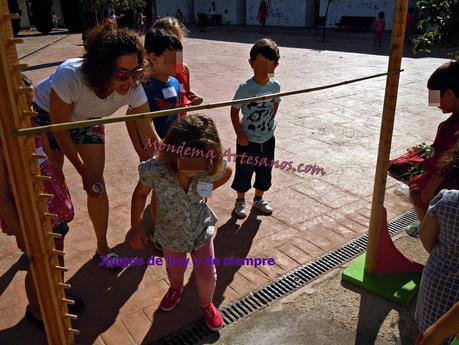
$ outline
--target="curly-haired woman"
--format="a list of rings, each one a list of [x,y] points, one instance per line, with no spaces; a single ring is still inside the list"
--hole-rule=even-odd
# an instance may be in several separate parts
[[[149,108],[146,96],[140,82],[143,72],[143,47],[134,34],[124,30],[116,30],[110,22],[89,32],[86,41],[87,52],[83,58],[69,59],[62,63],[52,75],[40,82],[36,89],[34,108],[38,115],[36,119],[39,125],[43,125],[83,120],[111,115],[125,105],[129,105],[128,114],[148,112]],[[49,140],[54,153],[52,159],[62,166],[65,155],[81,176],[84,189],[87,193],[88,212],[94,227],[97,239],[96,259],[98,256],[115,257],[117,253],[110,253],[107,238],[109,203],[105,189],[103,173],[105,162],[104,125],[86,127],[48,133]],[[143,143],[159,139],[149,120],[140,120],[137,127]],[[136,125],[132,121],[126,123],[131,139],[136,130]],[[141,161],[149,158],[147,151],[138,152]]]

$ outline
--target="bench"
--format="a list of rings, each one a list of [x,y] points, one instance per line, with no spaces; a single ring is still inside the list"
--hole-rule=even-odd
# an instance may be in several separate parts
[[[211,18],[209,18],[209,15],[205,13],[198,13],[198,25],[201,26],[205,26],[220,25],[222,21],[222,15],[219,14],[211,15]]]
[[[344,29],[363,31],[368,31],[372,30],[375,19],[375,17],[355,16],[342,16],[340,20],[341,21],[334,24],[341,30]]]

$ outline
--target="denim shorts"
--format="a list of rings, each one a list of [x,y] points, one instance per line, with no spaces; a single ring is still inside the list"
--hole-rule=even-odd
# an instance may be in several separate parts
[[[64,238],[65,236],[69,231],[69,227],[67,222],[65,221],[64,220],[61,224],[56,227],[53,228],[53,232],[59,234]]]
[[[105,140],[105,136],[104,125],[102,124],[100,125],[70,129],[69,131],[73,142],[76,144],[104,144]],[[44,110],[34,103],[33,107],[35,112],[38,114],[34,119],[38,126],[42,126],[51,124],[50,118],[50,114]],[[50,144],[51,149],[57,151],[61,151],[61,150],[53,132],[47,132],[48,140]]]

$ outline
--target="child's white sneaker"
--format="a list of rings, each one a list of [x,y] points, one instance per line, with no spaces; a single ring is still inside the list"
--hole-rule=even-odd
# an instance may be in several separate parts
[[[234,206],[233,212],[236,217],[240,219],[246,218],[247,217],[246,208],[245,210],[246,205],[245,200],[239,200],[237,199],[235,203],[235,208]]]
[[[268,202],[263,199],[259,199],[259,200],[254,199],[253,207],[254,207],[266,215],[271,215],[273,211],[273,209],[269,204]]]

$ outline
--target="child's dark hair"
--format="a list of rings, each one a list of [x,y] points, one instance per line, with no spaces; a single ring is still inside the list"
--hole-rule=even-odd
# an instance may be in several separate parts
[[[208,116],[201,114],[192,114],[179,120],[171,126],[164,140],[164,144],[170,147],[178,147],[184,144],[184,147],[201,152],[201,157],[209,158],[206,174],[208,176],[214,176],[218,174],[222,168],[223,163],[222,158],[222,147],[216,127],[213,120]],[[161,160],[174,172],[178,171],[176,161],[180,156],[173,150],[160,150],[159,155]]]
[[[174,34],[163,29],[152,29],[146,34],[144,47],[148,54],[152,53],[157,56],[161,56],[167,49],[178,51],[182,51],[183,49],[182,45],[179,39]]]
[[[275,41],[268,38],[264,38],[257,41],[251,49],[250,54],[250,58],[253,62],[255,60],[258,54],[260,54],[267,59],[278,63],[280,58],[280,54],[279,49]]]
[[[82,66],[82,72],[85,82],[91,89],[97,93],[104,93],[109,89],[115,72],[117,59],[124,55],[131,54],[136,54],[139,66],[143,66],[143,49],[141,44],[135,34],[124,29],[118,30],[113,22],[107,20],[107,22],[90,30],[87,35],[86,42],[86,52]]]
[[[385,18],[385,13],[382,11],[378,13],[378,18],[383,19]]]
[[[428,89],[433,90],[440,90],[440,94],[443,95],[445,91],[449,89],[454,92],[455,96],[459,98],[459,61],[451,61],[442,65],[433,72],[428,81],[427,84]]]

